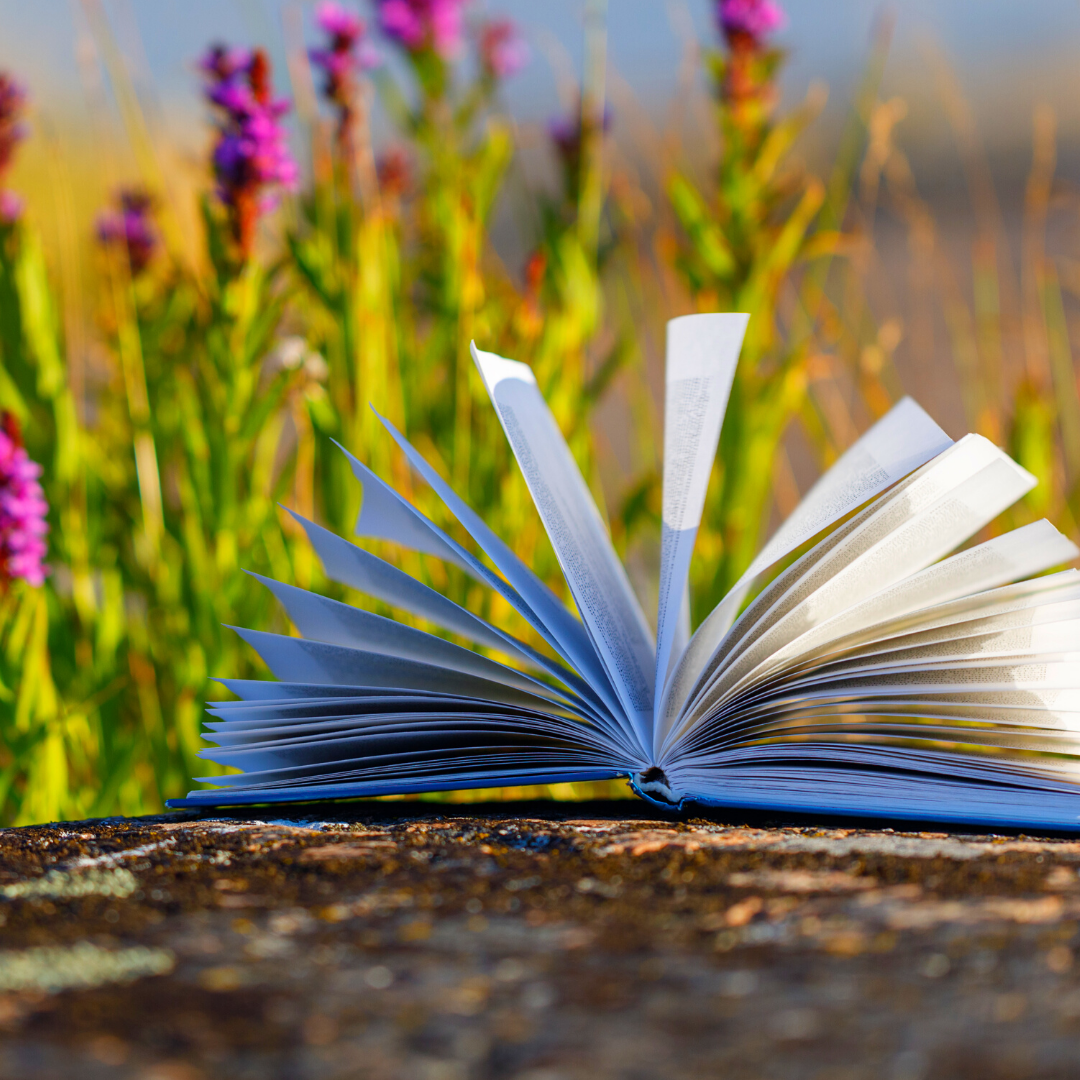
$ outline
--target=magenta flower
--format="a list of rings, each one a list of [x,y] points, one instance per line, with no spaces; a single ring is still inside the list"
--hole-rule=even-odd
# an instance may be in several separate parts
[[[27,101],[26,90],[7,74],[0,72],[0,180],[7,173],[13,162],[17,146],[26,135],[26,127],[20,120]],[[11,225],[20,218],[23,207],[23,199],[14,193],[2,188],[0,192],[0,223]]]
[[[581,108],[569,116],[552,118],[548,124],[548,132],[560,159],[567,194],[573,199],[578,197],[582,160],[582,153],[587,139],[608,133],[612,122],[612,114],[609,106],[605,105],[601,115],[586,116]]]
[[[0,224],[11,226],[21,218],[25,203],[24,199],[19,194],[3,188],[0,192]]]
[[[212,156],[218,195],[228,211],[233,234],[242,258],[247,259],[252,248],[258,216],[274,205],[275,196],[267,193],[266,188],[295,188],[299,178],[299,170],[288,149],[286,132],[279,120],[291,108],[288,100],[272,98],[271,66],[265,52],[229,49],[219,45],[210,49],[199,64],[209,80],[204,95],[217,110],[218,141]]]
[[[0,423],[0,535],[0,582],[7,583],[16,578],[24,579],[35,588],[43,584],[46,570],[42,562],[47,552],[45,537],[49,531],[46,519],[48,506],[38,479],[42,471],[41,466],[31,460],[23,446],[17,422],[11,414],[5,412]]]
[[[327,100],[335,106],[338,112],[338,138],[341,143],[348,143],[355,116],[356,75],[362,70],[377,66],[380,57],[365,39],[366,29],[364,22],[357,15],[331,0],[326,0],[317,8],[316,19],[321,29],[329,35],[330,40],[327,47],[309,50],[310,61],[324,73],[323,92]]]
[[[378,158],[376,165],[377,175],[381,192],[393,198],[399,198],[407,192],[412,182],[412,172],[408,157],[401,147],[391,147]]]
[[[27,95],[25,89],[7,74],[0,72],[0,174],[4,173],[11,165],[17,145],[27,135],[25,126],[20,120],[27,101]]]
[[[118,208],[102,212],[97,218],[97,235],[100,242],[107,246],[123,246],[126,250],[132,275],[138,275],[149,265],[157,248],[158,236],[153,220],[153,199],[146,191],[139,188],[129,188],[120,190],[117,197]]]
[[[444,60],[452,59],[459,54],[462,42],[464,0],[378,0],[380,26],[384,33],[412,53],[418,53],[429,49]]]
[[[771,0],[718,0],[716,7],[716,18],[719,27],[729,42],[734,43],[738,38],[754,46],[760,46],[766,37],[783,26],[786,18],[782,9]]]
[[[569,117],[556,117],[548,122],[548,132],[562,160],[567,164],[579,162],[583,137],[583,118],[580,111]],[[610,106],[605,105],[599,126],[601,131],[606,134],[610,129],[612,118]]]
[[[321,29],[334,38],[342,38],[351,46],[363,36],[366,25],[358,15],[332,0],[322,0],[316,11],[316,20]]]
[[[515,74],[527,64],[529,57],[529,47],[520,35],[514,23],[508,19],[499,19],[486,22],[481,30],[479,46],[482,67],[487,75],[494,79],[505,79]]]

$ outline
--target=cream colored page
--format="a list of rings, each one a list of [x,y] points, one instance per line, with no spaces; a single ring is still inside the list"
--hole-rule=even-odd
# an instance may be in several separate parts
[[[958,469],[967,477],[978,465],[973,460],[973,450],[983,453],[978,437],[970,437],[951,446],[919,469],[904,478],[848,520],[823,536],[810,550],[775,578],[743,612],[722,639],[701,671],[693,687],[684,694],[679,719],[670,723],[665,745],[675,739],[702,698],[715,684],[718,678],[779,621],[844,567],[900,526],[918,509],[930,503],[946,489],[948,476],[955,477]]]
[[[673,319],[667,323],[665,390],[663,501],[655,686],[655,705],[659,707],[670,658],[676,646],[683,646],[679,616],[684,602],[690,564],[727,403],[748,319],[744,314],[704,314]]]
[[[781,669],[810,651],[824,647],[868,626],[878,625],[918,610],[991,589],[1041,572],[1074,559],[1080,552],[1077,547],[1047,521],[1041,520],[1000,536],[929,567],[843,612],[777,650],[763,667],[765,673]]]
[[[612,547],[607,531],[574,459],[527,366],[474,348],[473,354],[575,600],[602,661],[644,747],[652,721],[655,646],[647,624],[625,572]]]
[[[1068,604],[1080,602],[1080,572],[1069,570],[1039,578],[989,590],[897,617],[852,633],[799,657],[799,665],[811,664],[827,653],[861,655],[866,652],[889,648],[893,642],[911,640],[943,640],[949,637],[964,635],[966,626],[992,625],[999,626],[1025,625],[1042,618],[1044,612],[1053,619],[1053,611]]]
[[[754,578],[827,527],[949,447],[952,441],[914,401],[906,397],[861,437],[813,486],[788,520],[770,540],[743,577],[695,632],[667,684],[659,716],[655,740],[658,747],[694,686],[727,633]]]
[[[776,608],[784,613],[778,620],[774,611],[761,622],[768,627],[742,654],[736,654],[694,702],[687,720],[704,715],[726,695],[733,692],[779,649],[831,618],[943,557],[1034,486],[1034,478],[985,439],[969,435],[919,480],[873,516],[832,552],[829,559],[815,567],[810,579],[797,584]]]

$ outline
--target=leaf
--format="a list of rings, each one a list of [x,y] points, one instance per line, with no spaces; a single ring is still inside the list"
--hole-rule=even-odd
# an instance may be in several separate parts
[[[691,183],[683,176],[676,174],[668,184],[668,194],[673,208],[697,253],[707,268],[717,277],[725,280],[734,272],[736,264],[733,254],[719,226],[711,220],[703,199]]]

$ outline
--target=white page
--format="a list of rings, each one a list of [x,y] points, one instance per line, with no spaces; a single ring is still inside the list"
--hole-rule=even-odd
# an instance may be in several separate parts
[[[693,716],[700,716],[742,683],[761,664],[789,642],[864,599],[921,570],[950,551],[1026,493],[1036,484],[1033,477],[987,440],[971,434],[930,465],[912,484],[883,504],[788,593],[761,622],[762,631],[748,637],[690,706]]]
[[[388,540],[411,550],[435,556],[458,567],[480,582],[490,585],[487,574],[477,571],[477,561],[433,523],[342,446],[336,444],[346,456],[355,477],[360,483],[363,491],[361,507],[354,530],[356,536]]]
[[[989,630],[983,633],[853,658],[801,672],[797,681],[785,681],[784,685],[803,687],[838,678],[848,673],[863,675],[874,671],[897,670],[908,668],[926,669],[946,662],[961,666],[990,659],[1035,654],[1058,659],[1065,653],[1075,651],[1080,643],[1080,620],[1075,619],[999,630]]]
[[[304,721],[263,723],[259,726],[237,722],[220,722],[204,737],[223,746],[239,746],[271,743],[286,744],[296,740],[319,739],[345,732],[361,733],[397,730],[423,730],[477,728],[498,728],[504,726],[516,730],[550,734],[555,737],[579,739],[594,746],[605,745],[590,738],[593,732],[586,726],[552,717],[539,721],[536,717],[516,715],[508,712],[483,714],[464,710],[455,712],[406,712],[308,718]]]
[[[1017,704],[1008,699],[1010,694],[982,694],[980,702],[971,702],[953,695],[911,694],[886,695],[873,701],[812,698],[779,708],[769,702],[758,705],[743,718],[744,726],[730,730],[750,733],[773,722],[825,714],[840,717],[870,713],[877,715],[921,715],[975,721],[987,721],[1016,727],[1025,726],[1072,731],[1080,730],[1080,712],[1063,707],[1076,701],[1064,700],[1060,708],[1056,701],[1044,702],[1033,700],[1026,704]],[[726,732],[718,734],[722,739]]]
[[[848,675],[842,676],[827,686],[815,686],[805,695],[824,698],[829,695],[853,701],[900,693],[948,693],[959,694],[1047,689],[1069,690],[1080,686],[1080,654],[1076,659],[1045,662],[1020,662],[976,661],[962,668],[950,667],[894,672],[862,679]],[[793,702],[800,696],[796,690],[790,697]]]
[[[249,774],[270,769],[288,771],[318,767],[314,771],[338,770],[351,761],[365,762],[365,767],[376,765],[378,757],[406,753],[426,753],[442,750],[461,753],[474,741],[479,748],[504,747],[521,748],[521,753],[568,754],[579,759],[596,758],[597,748],[577,742],[576,733],[565,729],[542,732],[504,717],[484,723],[471,722],[467,716],[449,716],[427,721],[406,715],[401,716],[401,723],[367,731],[343,730],[295,737],[269,738],[265,742],[234,746],[226,745],[200,753],[203,758],[243,769]]]
[[[661,753],[671,744],[691,707],[735,657],[763,634],[807,592],[810,586],[825,579],[817,572],[822,565],[831,566],[830,562],[874,518],[879,516],[911,487],[919,483],[925,472],[940,465],[940,456],[902,479],[888,491],[878,496],[860,511],[830,531],[826,531],[808,551],[774,578],[747,607],[720,641],[689,691],[680,694],[684,702],[676,717],[665,716],[666,731]],[[856,550],[849,549],[843,560],[845,564],[869,544],[865,538]],[[669,693],[666,708],[674,708],[675,696]],[[951,446],[946,453],[951,455],[955,448]]]
[[[387,539],[412,549],[436,555],[462,567],[474,578],[498,592],[525,618],[558,655],[585,676],[619,722],[622,711],[617,696],[608,684],[601,664],[586,634],[561,604],[547,605],[543,591],[530,587],[530,581],[510,567],[513,579],[529,589],[531,600],[547,606],[541,617],[513,584],[501,579],[404,499],[345,449],[339,447],[346,456],[354,475],[364,487],[364,498],[356,526],[356,535]],[[435,489],[447,503],[447,496],[469,514],[473,513],[452,493]],[[558,608],[565,616],[565,621],[558,618]],[[506,568],[493,559],[505,574]],[[421,459],[424,468],[431,468]]]
[[[966,755],[968,746],[1076,754],[1080,747],[1076,732],[1029,726],[987,725],[913,710],[910,714],[894,713],[880,715],[870,711],[841,716],[829,713],[779,718],[773,723],[748,731],[741,740],[732,740],[727,747],[716,751],[717,756],[738,747],[751,745],[778,746],[786,742],[857,743],[862,746],[895,745],[897,740],[955,742],[962,746],[954,751]]]
[[[227,712],[231,710],[275,705],[294,706],[313,701],[323,703],[353,699],[379,698],[400,695],[428,698],[433,701],[455,697],[443,691],[420,690],[390,686],[378,686],[349,683],[328,684],[324,681],[316,683],[286,680],[274,681],[262,679],[235,679],[216,677],[212,679],[237,696],[240,700],[221,700],[208,703],[207,708],[216,711]]]
[[[526,664],[545,671],[565,684],[590,703],[599,712],[610,718],[610,711],[590,685],[571,669],[545,656],[529,645],[468,611],[436,591],[381,559],[298,515],[289,511],[304,528],[329,578],[428,620],[469,640],[501,651]]]
[[[526,646],[403,571],[299,515],[289,511],[292,517],[303,527],[329,578],[374,598],[423,618],[472,641],[504,652],[521,662],[536,665]]]
[[[473,345],[473,355],[583,619],[644,749],[651,726],[656,649],[644,616],[591,495],[528,366],[477,350]]]
[[[584,676],[611,711],[614,719],[626,726],[628,737],[636,737],[623,713],[619,697],[589,634],[553,592],[486,524],[465,501],[458,496],[392,423],[375,412],[412,465],[507,579],[517,595],[522,597],[535,617],[544,624],[546,640],[558,641],[560,654]]]
[[[818,659],[828,656],[860,655],[893,647],[894,642],[939,640],[964,635],[970,626],[975,633],[980,626],[999,627],[1028,624],[1042,618],[1053,619],[1055,610],[1071,611],[1070,605],[1080,601],[1080,572],[1069,570],[1004,587],[997,588],[901,616],[850,634],[800,659],[800,664],[810,666]]]
[[[449,693],[554,714],[577,715],[576,711],[564,707],[544,696],[524,692],[494,681],[431,664],[338,645],[234,627],[236,631],[260,656],[277,679],[288,682],[310,682],[339,687],[353,684],[362,679],[368,686]]]
[[[897,530],[907,528],[913,518],[947,493],[968,482],[991,462],[1011,462],[1004,453],[980,436],[969,435],[899,482],[833,531],[827,533],[810,550],[773,580],[743,612],[712,657],[693,692],[696,700],[722,667],[729,667],[735,658],[746,651],[792,609]],[[1018,470],[1030,485],[1035,481],[1026,472]]]
[[[305,638],[422,662],[473,675],[561,702],[564,707],[592,714],[576,697],[505,665],[446,640],[388,618],[252,573],[253,577],[270,589],[284,607],[294,625]]]
[[[918,667],[950,656],[959,663],[993,654],[1004,656],[1028,652],[1061,653],[1074,649],[1080,637],[1080,605],[1065,605],[1074,609],[1056,622],[1027,622],[1021,625],[1000,625],[997,619],[980,620],[976,630],[935,640],[924,640],[922,635],[898,639],[895,647],[847,653],[837,657],[827,656],[825,661],[772,675],[765,684],[755,684],[752,696],[754,700],[792,687],[803,687],[836,678],[846,672],[860,672],[876,667]]]
[[[679,612],[686,597],[689,568],[736,367],[749,316],[744,314],[701,314],[672,319],[667,323],[663,471],[663,506],[657,626],[654,708],[659,711],[665,679],[680,630]]]
[[[815,484],[732,589],[695,632],[667,685],[654,737],[657,750],[676,717],[730,627],[754,579],[824,529],[948,448],[953,442],[911,398],[904,398],[857,440]]]
[[[356,778],[384,780],[395,775],[428,775],[440,773],[451,776],[463,772],[474,774],[480,769],[498,775],[515,766],[542,765],[548,770],[560,765],[567,767],[595,764],[595,755],[587,752],[538,748],[535,752],[523,747],[496,748],[487,742],[468,742],[445,749],[419,746],[414,750],[395,753],[351,755],[339,760],[317,761],[307,764],[248,769],[244,773],[211,778],[215,783],[244,787],[253,780],[264,786],[277,785],[294,787],[306,783],[311,785]],[[229,760],[245,754],[215,752],[210,760]],[[353,754],[363,747],[353,747]]]
[[[992,539],[931,566],[874,595],[788,643],[770,657],[764,669],[771,673],[814,649],[823,648],[860,629],[968,595],[980,593],[1041,572],[1076,558],[1080,549],[1044,519]]]

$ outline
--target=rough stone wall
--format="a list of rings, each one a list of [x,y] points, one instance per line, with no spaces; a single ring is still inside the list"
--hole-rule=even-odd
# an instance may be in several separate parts
[[[649,816],[642,804],[538,804],[460,808],[392,802],[280,819],[178,815],[0,830],[0,1077],[168,1080],[237,1078],[417,1080],[744,1080],[995,1080],[1080,1076],[1080,876],[1080,842],[1063,839],[672,820]]]

